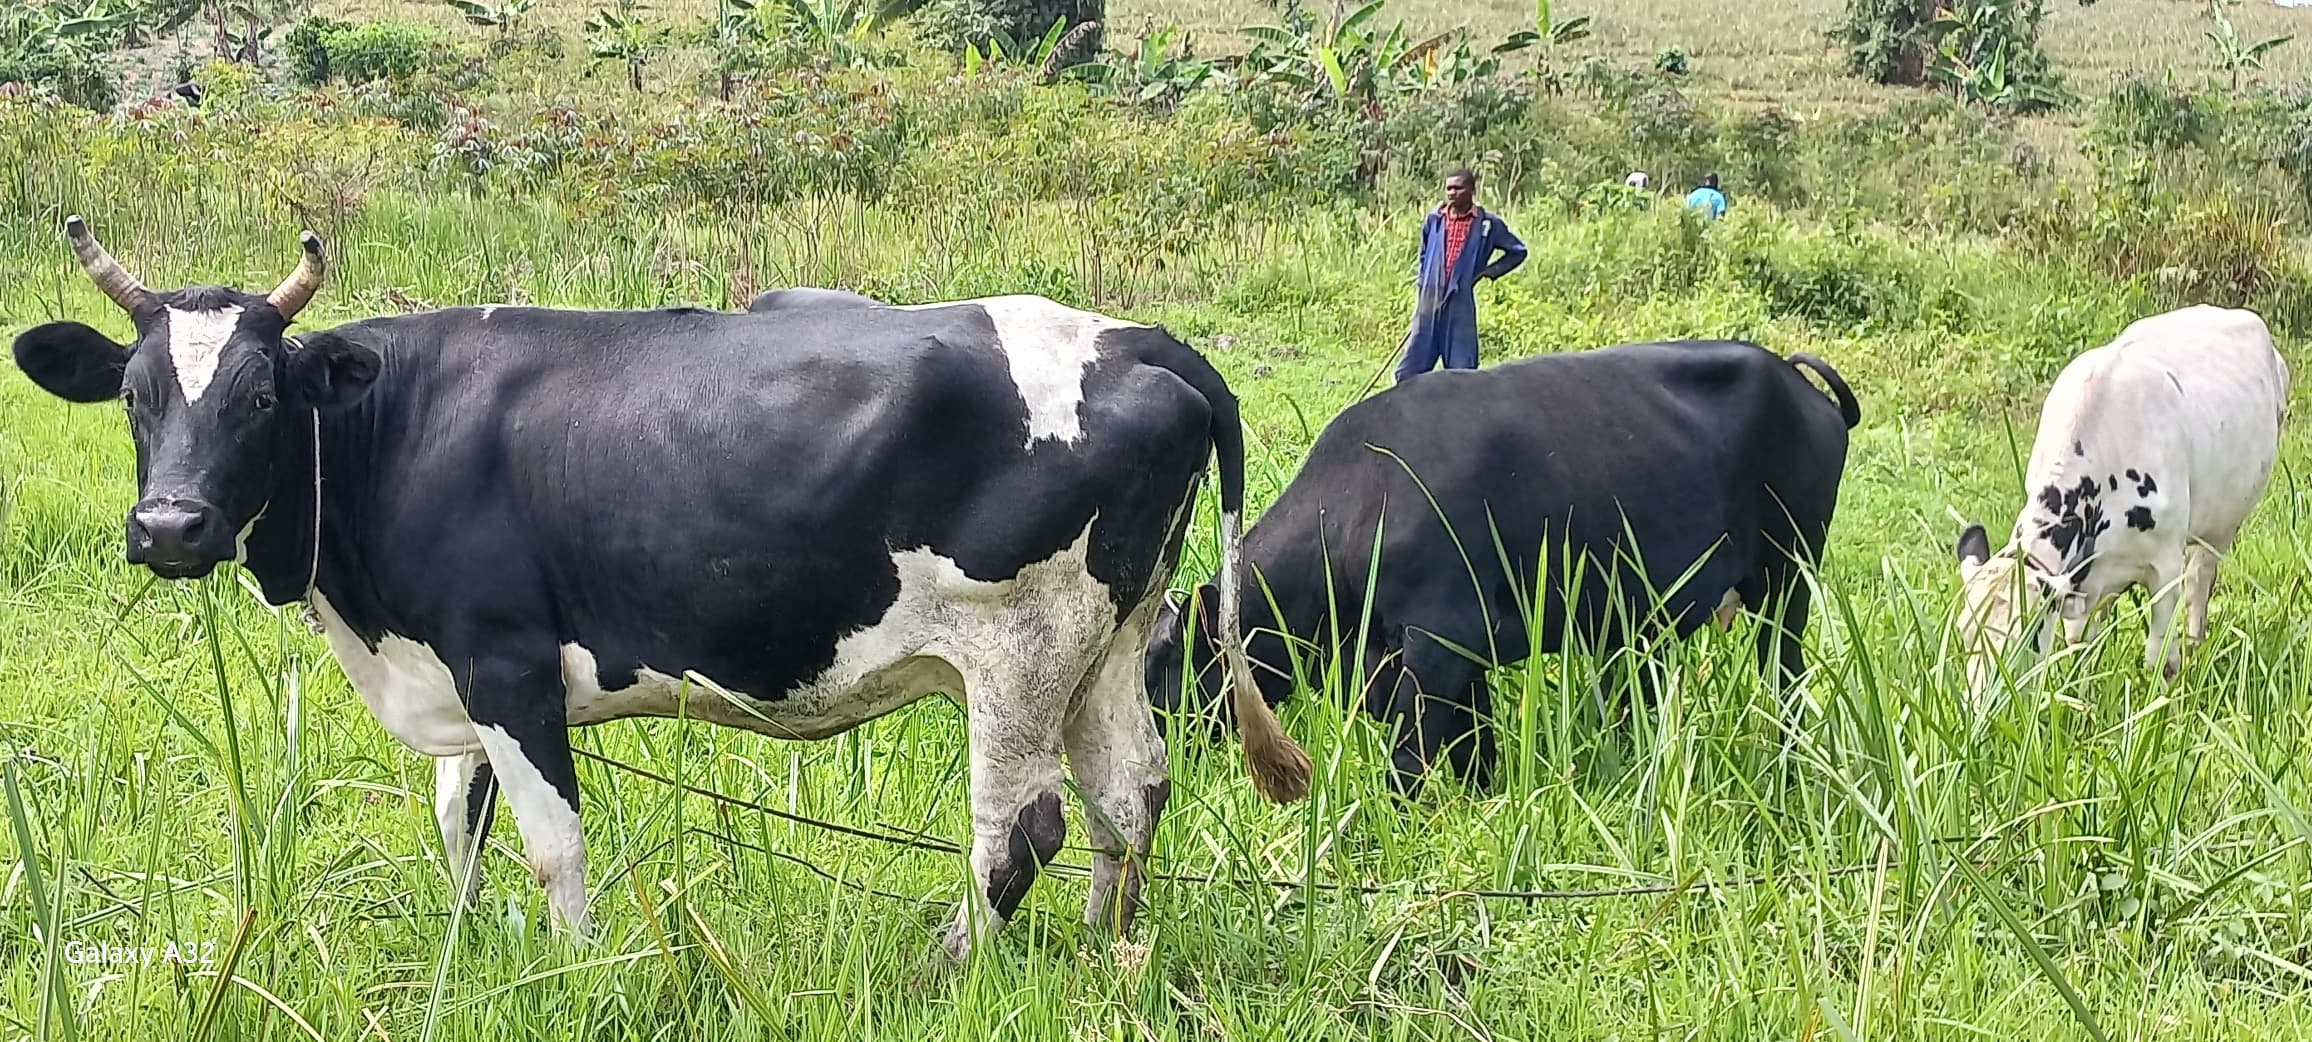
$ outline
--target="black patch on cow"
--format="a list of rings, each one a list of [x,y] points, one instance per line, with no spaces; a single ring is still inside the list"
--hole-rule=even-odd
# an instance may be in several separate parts
[[[990,905],[1000,917],[1008,920],[1023,901],[1041,866],[1050,863],[1065,842],[1065,823],[1058,794],[1047,790],[1021,809],[1010,835],[1004,859],[990,874],[987,894]]]
[[[2155,528],[2156,522],[2148,506],[2139,505],[2129,509],[2126,513],[2126,521],[2130,528],[2148,532]]]
[[[2151,474],[2147,471],[2142,474],[2140,483],[2137,488],[2137,494],[2142,497],[2149,497],[2158,491],[2158,487]]]
[[[2073,447],[2075,456],[2084,456],[2085,452],[2083,442],[2076,439]]]
[[[2053,521],[2042,521],[2038,526],[2040,535],[2052,544],[2061,561],[2068,562],[2091,556],[2097,536],[2108,529],[2109,523],[2104,520],[2099,502],[2102,486],[2090,477],[2082,477],[2076,486],[2066,490],[2051,485],[2043,488],[2038,498],[2040,505],[2053,517]]]
[[[2107,475],[2107,491],[2116,491],[2118,484],[2118,480],[2116,475]]]
[[[494,815],[495,799],[494,770],[486,760],[473,773],[468,783],[466,795],[466,824],[469,834],[486,835]]]
[[[1161,779],[1142,787],[1142,797],[1151,832],[1160,820],[1168,804],[1172,789],[1169,779]]]

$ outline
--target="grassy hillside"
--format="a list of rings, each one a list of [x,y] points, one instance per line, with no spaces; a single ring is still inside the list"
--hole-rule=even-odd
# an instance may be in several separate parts
[[[333,271],[301,327],[461,303],[734,307],[769,285],[841,285],[899,303],[1027,291],[1166,325],[1208,353],[1246,403],[1253,516],[1275,499],[1324,422],[1373,387],[1405,325],[1412,240],[1439,168],[1475,155],[1532,259],[1482,298],[1486,361],[1652,337],[1736,336],[1829,358],[1863,399],[1808,646],[1807,701],[1791,729],[1751,668],[1751,623],[1659,651],[1665,699],[1597,721],[1586,656],[1545,657],[1500,672],[1506,779],[1483,793],[1446,776],[1414,803],[1388,796],[1382,731],[1339,708],[1339,677],[1298,693],[1284,722],[1319,762],[1313,799],[1276,809],[1251,793],[1232,746],[1170,741],[1174,788],[1141,932],[1116,944],[1081,926],[1085,828],[1071,805],[1068,849],[986,957],[948,968],[931,954],[969,875],[960,857],[816,830],[768,810],[949,844],[968,839],[960,705],[936,698],[827,743],[787,744],[663,720],[583,730],[580,749],[758,806],[739,806],[581,758],[596,936],[576,945],[550,936],[509,814],[498,815],[478,910],[452,915],[425,761],[385,736],[295,611],[263,608],[231,568],[201,583],[158,583],[121,560],[136,461],[117,406],[67,406],[0,365],[0,783],[0,1036],[49,1039],[1470,1038],[2275,1039],[2311,1030],[2311,674],[2302,604],[2312,448],[2300,426],[2216,593],[2211,639],[2173,688],[2141,670],[2142,604],[2126,601],[2108,631],[1979,708],[1963,700],[1949,630],[1959,516],[2002,529],[2022,501],[2016,466],[2045,385],[2068,358],[2145,314],[2195,300],[2256,306],[2303,371],[2306,200],[2285,147],[2304,112],[2285,92],[2123,94],[2057,117],[2081,143],[2077,166],[2050,164],[2012,124],[1962,106],[1832,79],[1813,1],[1738,19],[1652,2],[1601,17],[1592,50],[1618,58],[1551,96],[1510,75],[1388,99],[1381,120],[1271,84],[1224,81],[1148,103],[879,40],[856,65],[820,52],[716,99],[703,50],[661,58],[637,96],[611,66],[587,79],[578,3],[542,0],[537,21],[563,36],[500,48],[435,7],[323,5],[338,17],[420,16],[452,30],[448,56],[395,80],[302,89],[226,65],[199,69],[206,101],[97,116],[33,96],[0,95],[0,329],[69,317],[122,337],[128,324],[77,271],[57,229],[76,212],[148,283],[271,286],[294,262],[299,228],[327,238]],[[2050,20],[2085,76],[2158,71],[2082,25],[2108,14],[2188,62],[2187,5],[2106,0]],[[1640,163],[1668,181],[1720,167],[1740,186],[1729,218],[1712,226],[1611,186]],[[90,944],[155,949],[177,941],[183,961],[84,962]],[[1216,563],[1207,493],[1178,586]],[[1643,70],[1669,44],[1696,57],[1696,81],[1668,82]],[[1261,13],[1178,6],[1165,19],[1224,29]],[[1806,118],[1760,116],[1770,96]]]

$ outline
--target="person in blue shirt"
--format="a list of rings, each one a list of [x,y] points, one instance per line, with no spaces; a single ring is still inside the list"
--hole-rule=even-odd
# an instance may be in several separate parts
[[[1718,173],[1712,171],[1704,177],[1701,184],[1687,196],[1686,202],[1689,207],[1703,210],[1706,220],[1714,221],[1723,216],[1727,208],[1727,199],[1720,190]]]
[[[1441,365],[1449,370],[1478,368],[1475,285],[1480,280],[1504,277],[1524,262],[1529,248],[1512,232],[1505,220],[1475,204],[1476,176],[1463,167],[1450,172],[1444,182],[1444,203],[1425,218],[1416,271],[1417,311],[1396,374],[1397,383]]]

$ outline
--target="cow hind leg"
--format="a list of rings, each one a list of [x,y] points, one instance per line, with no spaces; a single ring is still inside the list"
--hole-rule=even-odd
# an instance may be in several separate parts
[[[532,874],[546,893],[555,926],[581,936],[588,932],[585,843],[581,827],[577,778],[563,710],[565,697],[558,666],[550,659],[544,664],[530,666],[492,661],[477,662],[467,682],[468,707],[483,754],[512,811]]]
[[[2227,548],[2194,544],[2186,552],[2187,595],[2187,634],[2194,648],[2206,639],[2209,604],[2218,576],[2220,561]]]
[[[1455,772],[1471,790],[1491,791],[1499,763],[1498,736],[1493,718],[1492,694],[1488,672],[1478,668],[1469,685],[1465,703],[1471,730],[1467,739],[1446,746],[1446,755]]]
[[[1043,866],[1055,859],[1066,838],[1061,794],[1061,755],[1063,714],[1075,679],[1048,669],[1024,669],[1002,677],[965,675],[973,837],[970,859],[974,881],[945,938],[945,950],[956,961],[964,960],[978,943],[997,932],[1015,915]]]
[[[1787,729],[1786,740],[1796,738],[1802,723],[1801,711],[1807,697],[1800,683],[1804,674],[1802,637],[1810,616],[1811,590],[1803,574],[1792,568],[1770,578],[1761,588],[1763,596],[1757,615],[1756,654],[1760,679],[1774,690],[1783,726]]]
[[[480,852],[493,821],[497,789],[488,757],[478,750],[459,755],[440,757],[435,760],[435,811],[448,866],[452,891],[460,905],[471,907],[477,899],[482,876]]]
[[[1121,936],[1128,932],[1138,911],[1146,860],[1171,791],[1164,745],[1138,681],[1153,601],[1132,617],[1088,682],[1064,724],[1063,737],[1071,772],[1080,791],[1087,827],[1096,848],[1084,921],[1089,925]]]
[[[1475,757],[1475,750],[1461,748],[1479,744],[1476,707],[1469,704],[1476,685],[1482,682],[1482,669],[1459,653],[1424,637],[1409,634],[1404,668],[1398,671],[1389,710],[1395,726],[1391,777],[1400,796],[1416,797],[1429,771],[1449,749],[1458,757]],[[1464,783],[1475,785],[1475,780],[1463,774]]]

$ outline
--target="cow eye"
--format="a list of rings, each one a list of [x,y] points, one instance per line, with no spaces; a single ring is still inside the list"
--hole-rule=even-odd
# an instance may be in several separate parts
[[[269,411],[274,407],[275,401],[274,397],[270,392],[260,391],[255,394],[254,403],[256,408],[260,411]]]

